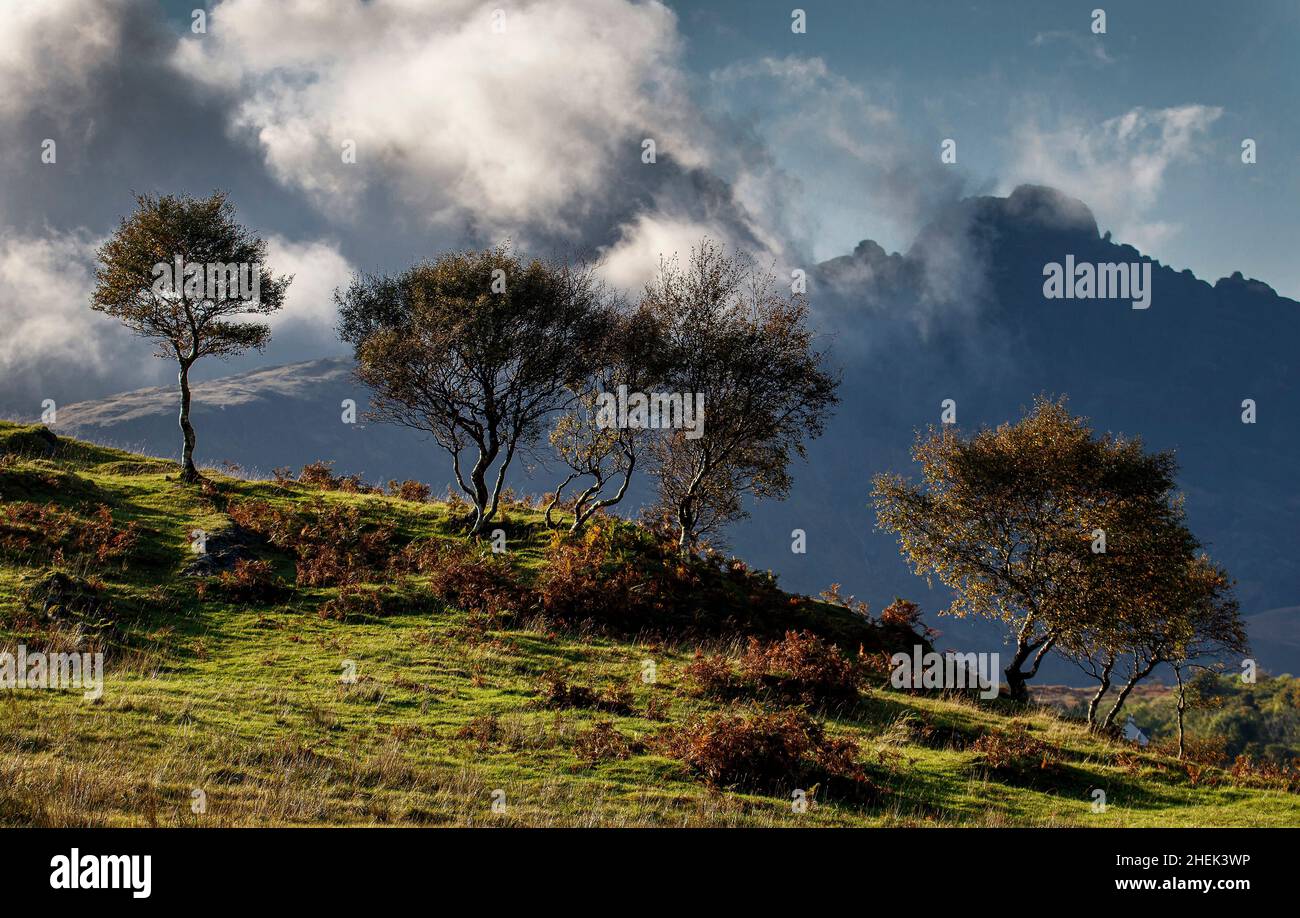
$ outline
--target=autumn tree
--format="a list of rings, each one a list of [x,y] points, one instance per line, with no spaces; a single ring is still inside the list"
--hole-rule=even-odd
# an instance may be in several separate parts
[[[479,534],[496,515],[507,470],[520,451],[532,449],[544,431],[546,418],[575,399],[600,359],[598,343],[605,339],[609,313],[604,290],[588,267],[522,258],[505,246],[484,251],[449,253],[393,276],[358,275],[346,291],[337,292],[340,338],[354,348],[358,379],[372,389],[369,417],[428,433],[450,455],[455,480],[473,506],[472,533]]]
[[[837,402],[838,378],[824,368],[824,355],[814,349],[805,296],[779,289],[772,274],[759,271],[749,257],[727,254],[723,248],[706,240],[681,264],[675,259],[662,262],[656,278],[646,288],[642,302],[659,327],[669,367],[662,383],[673,393],[703,395],[703,416],[700,431],[675,430],[650,440],[658,486],[657,516],[675,529],[679,546],[687,550],[744,515],[744,498],[784,498],[791,485],[789,466],[793,456],[804,457],[806,441],[820,435],[829,413]]]
[[[291,277],[274,278],[266,267],[267,243],[236,222],[234,207],[225,193],[217,191],[204,200],[185,195],[138,195],[135,212],[122,220],[115,234],[98,250],[99,264],[90,308],[118,318],[138,336],[157,342],[157,357],[175,360],[179,367],[180,408],[179,423],[183,435],[182,480],[192,482],[199,478],[193,459],[196,437],[190,418],[191,392],[188,374],[195,363],[204,356],[228,357],[265,346],[271,337],[268,324],[233,320],[242,315],[267,315],[281,308]]]
[[[1023,700],[1046,655],[1061,643],[1102,630],[1098,622],[1136,605],[1144,594],[1143,570],[1156,563],[1157,555],[1135,551],[1122,567],[1109,555],[1108,534],[1120,535],[1132,545],[1152,543],[1172,513],[1175,464],[1170,453],[1146,454],[1140,440],[1095,435],[1084,419],[1071,416],[1064,402],[1040,398],[1019,422],[965,436],[949,427],[919,437],[912,454],[922,468],[922,482],[914,484],[893,473],[876,476],[873,496],[880,528],[898,534],[901,550],[918,574],[936,577],[954,592],[947,614],[980,616],[1008,624],[1015,648],[1005,673],[1012,698]]]
[[[1141,666],[1126,673],[1130,651],[1148,639],[1157,638],[1179,611],[1185,580],[1198,544],[1187,527],[1181,499],[1157,492],[1110,499],[1104,510],[1109,520],[1099,534],[1090,563],[1080,572],[1089,575],[1078,580],[1077,588],[1087,590],[1088,615],[1076,619],[1055,644],[1058,651],[1098,684],[1087,705],[1087,723],[1099,727],[1099,704],[1117,681],[1122,685],[1132,676],[1135,682],[1145,677]]]
[[[1191,669],[1203,667],[1224,654],[1244,654],[1247,650],[1246,630],[1227,573],[1202,553],[1183,560],[1176,581],[1167,585],[1158,593],[1152,589],[1147,611],[1130,629],[1124,640],[1107,650],[1108,659],[1118,660],[1114,665],[1122,675],[1117,696],[1099,727],[1107,730],[1115,724],[1125,702],[1136,685],[1151,675],[1162,664],[1169,664],[1178,682],[1177,713],[1180,758],[1183,750],[1183,717],[1187,706],[1183,674]]]
[[[1227,652],[1245,652],[1245,634],[1229,576],[1200,550],[1200,544],[1186,527],[1181,501],[1170,501],[1148,512],[1142,528],[1128,532],[1113,527],[1106,552],[1092,568],[1097,606],[1094,613],[1064,636],[1058,646],[1063,655],[1096,681],[1097,687],[1087,706],[1087,723],[1095,729],[1111,728],[1134,687],[1167,663],[1181,680],[1181,672],[1205,665],[1205,660]],[[1103,718],[1100,707],[1111,688],[1119,690]]]

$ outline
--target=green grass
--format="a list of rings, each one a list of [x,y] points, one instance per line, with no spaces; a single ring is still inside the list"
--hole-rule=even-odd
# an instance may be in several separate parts
[[[143,535],[130,563],[95,572],[115,601],[135,612],[109,657],[103,698],[89,703],[78,691],[0,690],[0,825],[321,825],[830,826],[946,825],[1229,826],[1300,824],[1300,796],[1233,784],[1214,770],[1194,785],[1177,761],[1097,737],[1046,710],[873,689],[852,709],[817,712],[833,735],[855,738],[885,796],[867,806],[824,798],[797,814],[789,798],[713,789],[652,749],[586,766],[575,750],[575,739],[599,720],[610,720],[629,738],[646,740],[672,722],[725,707],[683,692],[680,674],[696,648],[687,642],[636,641],[525,628],[483,630],[465,613],[431,598],[416,577],[391,584],[412,598],[402,615],[344,623],[322,618],[317,611],[336,589],[296,589],[284,603],[256,608],[196,597],[193,582],[178,573],[189,559],[188,532],[228,526],[222,502],[256,496],[282,505],[313,499],[348,502],[396,525],[403,538],[458,538],[448,507],[381,496],[318,492],[214,475],[216,498],[176,482],[174,464],[64,440],[52,457],[36,429],[0,423],[0,499],[60,504],[107,503],[119,523],[136,522]],[[1006,729],[1014,718],[1051,746],[1060,764],[1012,778],[989,773],[968,743],[986,731]],[[0,556],[0,649],[44,639],[23,612],[26,589],[50,566],[48,558]],[[540,677],[557,669],[586,686],[632,690],[634,716],[540,709],[535,703]],[[547,538],[537,512],[512,506],[506,522],[514,562],[535,573]],[[456,735],[469,724],[485,725],[495,716],[495,733],[482,743]],[[1092,813],[1092,788],[1106,790],[1108,810]],[[193,791],[206,795],[206,813],[191,813]],[[644,660],[656,663],[656,682],[641,681]],[[356,663],[356,683],[341,681],[345,661]],[[495,791],[504,791],[505,812],[492,810]],[[292,582],[293,564],[281,559],[280,574]]]

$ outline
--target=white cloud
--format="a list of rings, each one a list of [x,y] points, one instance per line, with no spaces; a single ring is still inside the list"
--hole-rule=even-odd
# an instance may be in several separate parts
[[[6,0],[3,11],[4,26],[0,33],[0,119],[22,116],[38,105],[44,113],[63,115],[64,103],[85,93],[96,70],[112,62],[119,45],[124,11],[131,0],[104,0],[98,3],[87,3],[82,0]]]
[[[1038,48],[1053,44],[1063,43],[1081,58],[1098,66],[1114,64],[1114,60],[1107,52],[1103,35],[1081,34],[1077,31],[1052,30],[1036,33],[1030,43],[1034,47]]]
[[[704,237],[735,250],[735,244],[721,226],[696,221],[689,218],[668,216],[661,214],[643,214],[621,227],[619,240],[602,251],[601,273],[612,285],[632,294],[639,292],[656,274],[662,261],[670,261],[675,257],[684,265],[692,249],[698,248]]]
[[[333,299],[334,289],[347,287],[355,269],[340,252],[336,244],[320,240],[293,242],[278,236],[267,238],[267,259],[269,268],[275,276],[292,275],[293,279],[286,294],[284,308],[268,317],[273,329],[290,327],[318,338],[333,340],[336,309]]]
[[[493,5],[463,0],[432,3],[396,0],[341,4],[324,0],[266,3],[261,0],[224,0],[211,10],[208,34],[183,39],[173,61],[178,70],[240,97],[232,128],[255,138],[271,171],[281,182],[306,192],[324,210],[345,215],[375,185],[435,224],[472,222],[499,235],[511,234],[520,223],[533,223],[558,232],[606,191],[606,181],[621,158],[639,162],[643,137],[654,137],[661,152],[688,166],[702,161],[686,125],[690,106],[679,85],[679,45],[674,14],[662,3],[621,0],[552,0],[511,5],[505,10],[504,32],[494,31]],[[356,165],[343,165],[341,151],[347,140],[356,142]]]
[[[900,120],[889,84],[866,86],[845,78],[819,57],[783,56],[736,62],[709,74],[719,104],[734,120],[730,145],[717,144],[735,160],[750,151],[751,158],[735,169],[737,197],[756,217],[756,222],[819,259],[841,255],[867,236],[895,248],[909,244],[937,207],[951,202],[958,195],[960,182],[952,171],[917,156],[919,140]]]
[[[103,371],[116,345],[111,324],[95,316],[88,307],[93,283],[95,241],[82,234],[52,235],[33,238],[10,235],[0,236],[0,303],[4,303],[5,334],[0,339],[0,374],[9,379],[31,371],[45,360],[73,360],[84,371],[93,373]]]
[[[1178,231],[1178,225],[1149,217],[1162,191],[1171,165],[1196,158],[1199,142],[1222,113],[1221,107],[1187,105],[1162,109],[1136,108],[1094,126],[1072,118],[1048,130],[1031,121],[1020,126],[1014,137],[1016,151],[1007,188],[1026,181],[1053,186],[1088,203],[1102,222],[1110,227],[1118,239],[1147,251]]]

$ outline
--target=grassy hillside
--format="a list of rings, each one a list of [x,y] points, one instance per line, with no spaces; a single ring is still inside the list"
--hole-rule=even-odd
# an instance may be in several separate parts
[[[1277,775],[1188,764],[1092,735],[1046,708],[886,689],[879,654],[913,641],[906,627],[840,606],[781,594],[766,577],[720,561],[686,567],[665,558],[636,526],[606,524],[579,546],[554,545],[537,511],[516,503],[505,515],[508,553],[496,558],[461,547],[453,506],[380,494],[232,478],[212,473],[205,489],[180,486],[170,463],[50,436],[43,428],[0,424],[0,649],[104,649],[108,661],[103,697],[87,702],[78,690],[0,690],[0,825],[814,825],[1300,825],[1300,800]],[[206,531],[210,556],[232,549],[265,564],[192,577],[191,532]],[[1105,790],[1108,809],[1093,813],[1094,788]],[[795,788],[808,792],[805,812],[791,804]],[[196,789],[206,798],[206,813],[191,812]],[[592,581],[609,608],[591,604]],[[654,611],[642,624],[628,616],[642,608]],[[782,641],[786,626],[808,632]]]

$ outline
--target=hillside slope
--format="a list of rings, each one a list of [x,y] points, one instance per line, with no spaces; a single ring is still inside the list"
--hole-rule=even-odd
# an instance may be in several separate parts
[[[1300,817],[1293,780],[1194,766],[1093,735],[1041,708],[886,689],[871,659],[915,641],[907,622],[866,618],[842,606],[790,596],[738,563],[666,561],[636,527],[614,524],[577,543],[553,543],[535,510],[512,504],[505,519],[507,561],[462,549],[453,507],[380,494],[214,476],[202,490],[178,485],[173,464],[52,436],[42,428],[0,424],[0,649],[104,650],[107,662],[102,697],[89,702],[76,690],[0,689],[0,825],[1008,825],[1297,825]],[[204,531],[208,555],[196,560],[190,536]],[[1092,812],[1096,788],[1106,793],[1106,812]],[[590,621],[563,618],[567,608],[588,610]],[[786,625],[809,633],[781,641]],[[628,616],[637,609],[655,610],[642,622]],[[845,692],[849,671],[863,676]]]

